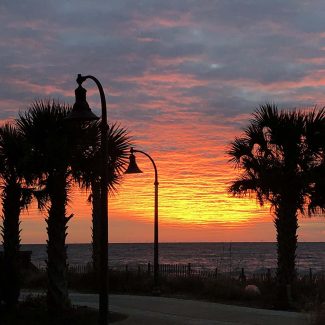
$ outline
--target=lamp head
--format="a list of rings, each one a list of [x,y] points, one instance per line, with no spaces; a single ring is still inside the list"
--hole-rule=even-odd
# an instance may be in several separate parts
[[[137,165],[135,155],[133,153],[133,148],[131,148],[131,153],[129,157],[129,165],[125,172],[125,174],[132,174],[139,173],[143,173],[139,168]]]
[[[81,84],[85,79],[81,77],[79,73],[77,80],[78,84],[79,84],[77,88],[75,90],[75,98],[76,100],[72,110],[68,116],[65,118],[68,120],[91,121],[98,120],[99,118],[92,112],[86,99],[86,89],[84,89],[81,85]]]

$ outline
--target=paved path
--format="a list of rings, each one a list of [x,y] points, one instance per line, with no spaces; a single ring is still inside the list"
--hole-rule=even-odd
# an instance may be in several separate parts
[[[259,309],[243,307],[191,300],[171,298],[144,296],[120,295],[110,295],[109,300],[110,310],[129,315],[127,319],[113,324],[119,325],[187,325],[284,325],[305,325],[310,324],[310,315],[300,313]],[[73,304],[84,305],[91,307],[97,308],[98,304],[98,296],[94,294],[89,294],[71,293],[70,296]]]

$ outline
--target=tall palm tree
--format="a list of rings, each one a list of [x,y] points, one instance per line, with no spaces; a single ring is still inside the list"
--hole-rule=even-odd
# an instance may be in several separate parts
[[[22,137],[11,124],[6,124],[0,128],[0,169],[2,213],[3,224],[1,228],[2,232],[4,255],[4,268],[3,272],[4,276],[2,285],[3,291],[3,297],[6,304],[9,308],[15,307],[18,302],[20,291],[20,267],[19,262],[20,240],[20,213],[23,208],[27,207],[31,200],[31,192],[22,184],[26,183],[24,179],[24,142]]]
[[[270,203],[274,213],[274,222],[277,234],[277,263],[278,297],[283,304],[288,304],[288,293],[287,289],[291,287],[296,276],[295,262],[297,243],[298,212],[304,212],[307,203],[311,203],[311,199],[315,186],[315,172],[320,164],[317,158],[321,153],[321,147],[316,145],[312,146],[311,143],[315,143],[315,135],[319,129],[319,120],[324,121],[325,111],[321,110],[308,115],[295,111],[279,111],[275,105],[267,104],[261,106],[254,114],[250,124],[244,131],[244,136],[234,139],[228,152],[234,165],[243,170],[242,174],[233,182],[229,188],[230,193],[241,196],[254,192],[261,206],[266,202]],[[310,139],[314,135],[314,142]],[[312,204],[317,204],[315,199]],[[312,133],[311,128],[315,129]]]
[[[81,187],[90,190],[89,200],[92,204],[92,254],[93,268],[95,272],[99,270],[100,232],[100,223],[101,209],[100,198],[101,194],[100,185],[101,168],[100,159],[101,152],[100,143],[100,133],[99,122],[94,122],[87,125],[85,138],[86,136],[88,140],[88,150],[82,152],[82,156],[74,160],[73,169],[74,177],[78,182]],[[130,142],[130,138],[126,129],[121,127],[115,123],[109,125],[107,133],[108,157],[107,165],[108,173],[108,188],[110,194],[116,193],[122,177],[125,165],[128,161]]]
[[[71,162],[75,154],[76,150],[82,150],[82,143],[79,141],[81,129],[78,125],[69,125],[65,120],[71,109],[69,106],[60,104],[53,101],[35,101],[24,114],[22,112],[16,122],[19,130],[24,137],[29,147],[29,152],[27,158],[30,167],[37,176],[36,180],[40,189],[37,194],[41,208],[47,210],[47,218],[46,218],[48,237],[47,244],[47,267],[48,283],[47,300],[49,312],[54,316],[60,315],[64,309],[68,308],[70,304],[68,295],[67,278],[67,256],[66,247],[67,225],[72,215],[67,216],[66,211],[66,206],[68,202],[71,182]]]

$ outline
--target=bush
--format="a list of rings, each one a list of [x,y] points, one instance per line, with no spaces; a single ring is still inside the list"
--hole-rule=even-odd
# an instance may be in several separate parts
[[[271,277],[257,277],[246,281],[232,278],[219,274],[217,278],[213,277],[203,278],[198,276],[170,277],[160,277],[160,289],[161,295],[178,297],[199,299],[250,306],[265,308],[276,308],[278,305],[276,287],[276,280]],[[138,272],[109,270],[109,292],[113,293],[153,295],[153,279],[152,275],[145,271],[138,270]],[[296,310],[312,311],[325,300],[325,279],[321,277],[311,279],[307,277],[297,279],[292,288],[292,298],[291,309]],[[77,290],[83,292],[90,292],[97,293],[97,276],[92,272],[79,273],[70,271],[68,274],[69,289]],[[24,281],[24,288],[41,289],[46,289],[46,272],[38,272]],[[250,284],[256,285],[260,289],[261,295],[257,297],[246,295],[244,288]]]
[[[73,306],[60,316],[60,319],[49,319],[47,312],[45,296],[29,296],[22,302],[19,305],[15,311],[10,313],[5,311],[3,313],[2,325],[58,325],[56,324],[65,325],[82,325],[97,324],[98,320],[98,310],[82,306]],[[111,323],[125,319],[127,316],[115,313],[111,313],[109,318]]]

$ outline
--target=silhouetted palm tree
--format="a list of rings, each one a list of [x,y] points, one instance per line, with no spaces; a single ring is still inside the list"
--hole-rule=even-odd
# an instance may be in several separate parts
[[[80,149],[80,127],[76,124],[72,125],[66,122],[65,118],[70,111],[70,107],[51,101],[35,101],[25,113],[20,114],[17,123],[18,128],[28,144],[29,148],[27,159],[30,167],[37,176],[37,181],[39,189],[36,193],[39,200],[40,207],[46,210],[48,215],[46,220],[48,236],[47,245],[47,252],[48,256],[47,263],[48,285],[47,297],[48,309],[53,316],[58,315],[71,304],[68,296],[67,277],[67,255],[66,248],[67,224],[71,217],[66,215],[66,207],[69,196],[69,191],[72,179],[70,166],[76,151]]]
[[[315,144],[315,135],[319,130],[320,121],[324,122],[325,114],[324,110],[307,114],[295,111],[279,111],[275,105],[266,104],[261,106],[253,115],[250,125],[245,129],[243,137],[237,138],[232,142],[229,154],[233,163],[244,172],[232,183],[228,191],[235,195],[241,196],[251,193],[255,193],[260,204],[269,202],[274,212],[274,221],[277,233],[277,251],[278,255],[277,270],[277,277],[279,286],[278,297],[283,303],[287,303],[288,294],[287,290],[292,284],[296,276],[295,262],[297,243],[298,212],[304,212],[306,204],[310,203],[315,187],[315,173],[320,163],[317,157],[321,154],[321,148]],[[312,204],[317,204],[315,198]],[[314,131],[310,132],[313,127]]]
[[[24,179],[24,142],[22,137],[13,126],[6,124],[0,128],[0,168],[2,212],[3,226],[1,227],[2,233],[4,253],[4,267],[3,272],[4,278],[2,279],[3,297],[5,302],[9,308],[14,307],[18,302],[20,291],[21,278],[19,261],[20,241],[20,213],[23,208],[27,207],[31,200],[31,191],[24,186],[26,183]]]
[[[99,122],[88,124],[86,137],[88,142],[88,150],[82,153],[82,157],[74,160],[73,169],[75,178],[82,187],[91,190],[89,200],[92,204],[92,253],[93,267],[94,271],[98,271],[99,265],[100,237],[100,222],[101,210],[100,197],[101,193],[100,189],[101,163],[100,133]],[[125,129],[116,124],[110,124],[107,132],[108,156],[107,166],[108,172],[108,185],[109,193],[115,193],[121,180],[125,165],[128,161],[130,142],[130,137]]]

